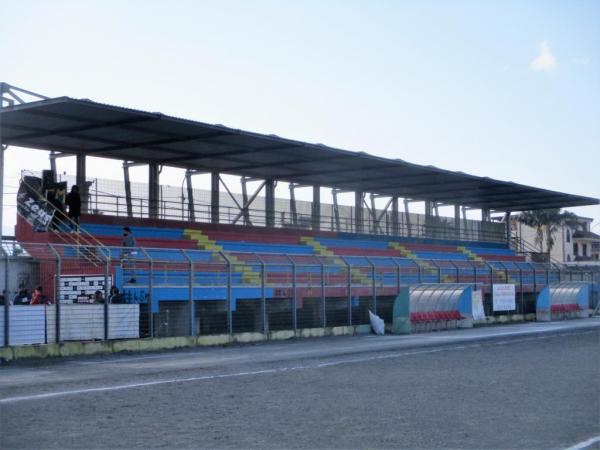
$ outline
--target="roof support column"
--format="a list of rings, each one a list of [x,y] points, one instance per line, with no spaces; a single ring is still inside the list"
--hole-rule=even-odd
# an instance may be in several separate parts
[[[355,191],[355,219],[354,217],[355,224],[355,233],[363,233],[364,231],[363,205],[364,192],[360,191]]]
[[[481,221],[484,222],[489,222],[490,220],[490,210],[487,208],[482,208],[481,213]]]
[[[211,223],[215,224],[219,224],[220,196],[220,176],[218,172],[211,172],[211,192],[210,213]]]
[[[159,216],[159,173],[160,175],[159,163],[153,162],[149,164],[149,178],[148,195],[149,207],[148,211],[150,219],[157,219]]]
[[[242,192],[242,201],[243,205],[242,212],[243,217],[244,225],[250,225],[251,223],[249,215],[249,208],[250,202],[248,201],[247,188],[247,178],[243,175],[240,180],[241,184]]]
[[[313,188],[312,212],[312,229],[316,231],[320,230],[321,218],[320,186],[321,185],[314,185]]]
[[[460,209],[460,205],[454,205],[454,220],[455,238],[460,241],[461,235],[461,230]]]
[[[481,208],[481,224],[478,238],[476,239],[480,240],[485,241],[489,239],[489,232],[490,214],[490,210],[487,208]]]
[[[76,154],[76,184],[79,189],[81,201],[81,213],[88,213],[88,201],[89,197],[88,192],[88,185],[86,182],[86,158],[85,154]]]
[[[290,212],[291,216],[290,219],[292,226],[296,227],[298,223],[297,216],[296,202],[295,195],[295,189],[296,185],[293,183],[289,183],[290,197]]]
[[[196,172],[188,169],[185,174],[185,178],[187,190],[188,204],[188,220],[195,223],[195,208],[193,192],[192,175]]]
[[[126,201],[127,217],[130,218],[133,216],[132,205],[131,188],[131,184],[129,174],[129,164],[126,160],[123,164],[123,168],[124,182]]]
[[[275,227],[275,182],[272,178],[265,181],[265,196],[266,194],[265,203],[265,221],[267,227]]]
[[[505,222],[505,227],[506,237],[507,243],[510,249],[511,239],[511,212],[507,211],[504,218]],[[563,243],[564,245],[564,241],[563,239]]]
[[[51,149],[49,156],[50,165],[50,169],[52,174],[53,182],[56,183],[57,181],[56,157],[56,156],[55,152]]]
[[[430,201],[428,200],[424,202],[425,204],[425,216],[427,217],[431,217],[433,214],[433,203]]]
[[[435,237],[435,232],[433,228],[433,222],[432,218],[433,214],[433,203],[427,199],[424,203],[425,209],[425,223],[423,233],[423,237]]]
[[[391,227],[392,235],[397,236],[399,235],[399,210],[398,197],[399,196],[395,195],[392,198],[392,211],[391,218],[392,222]]]
[[[339,232],[341,229],[339,212],[339,208],[338,204],[337,197],[338,190],[334,188],[331,191],[332,196],[333,200],[333,209],[334,221],[335,231]]]
[[[410,237],[412,236],[411,224],[410,217],[410,211],[409,204],[410,204],[409,200],[405,198],[404,200],[405,218],[406,225],[407,231],[407,236]]]

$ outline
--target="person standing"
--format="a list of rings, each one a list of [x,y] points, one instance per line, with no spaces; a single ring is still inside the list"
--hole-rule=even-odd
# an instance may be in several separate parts
[[[65,202],[68,207],[68,216],[70,220],[70,225],[72,230],[76,231],[79,229],[79,225],[81,212],[81,199],[78,186],[77,185],[73,185],[70,192],[66,197],[66,201]]]
[[[127,227],[123,227],[123,246],[122,259],[124,260],[123,265],[123,270],[133,268],[133,265],[126,264],[125,261],[129,258],[134,254],[133,248],[137,247],[136,246],[136,241],[130,228],[126,226]],[[129,283],[136,283],[136,279],[132,276],[129,281]],[[132,267],[126,267],[130,265]]]
[[[123,242],[122,244],[125,249],[124,254],[128,256],[132,254],[132,248],[136,247],[136,241],[130,228],[126,226],[127,227],[123,227]]]
[[[65,190],[58,184],[55,185],[57,186],[47,191],[47,196],[48,202],[52,207],[54,209],[54,213],[50,225],[50,230],[60,231],[60,224],[64,221],[66,217],[64,205],[63,201],[64,199],[64,194]]]

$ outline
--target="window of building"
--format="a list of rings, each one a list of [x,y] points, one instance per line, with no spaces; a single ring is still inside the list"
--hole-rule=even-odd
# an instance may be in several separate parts
[[[578,245],[579,244],[575,243],[573,245],[573,250],[574,256],[578,256]]]
[[[589,256],[587,254],[587,244],[582,244],[582,254],[584,255],[581,255],[585,257]]]
[[[567,243],[571,242],[571,234],[570,229],[567,229],[566,232],[566,241]]]

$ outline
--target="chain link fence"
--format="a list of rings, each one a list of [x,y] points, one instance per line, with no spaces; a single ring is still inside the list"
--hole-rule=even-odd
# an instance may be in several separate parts
[[[588,281],[595,284],[594,302],[597,302],[598,274],[590,271],[575,271],[537,263],[434,260],[413,260],[406,258],[298,255],[167,249],[106,247],[47,244],[17,244],[13,242],[3,244],[0,265],[0,284],[3,288],[0,316],[0,345],[17,345],[75,341],[225,334],[232,333],[267,333],[273,331],[369,324],[369,309],[391,323],[393,302],[401,287],[425,283],[467,283],[482,291],[485,312],[489,315],[507,314],[492,310],[491,284],[516,284],[516,313],[535,313],[536,294],[546,285],[563,281]]]

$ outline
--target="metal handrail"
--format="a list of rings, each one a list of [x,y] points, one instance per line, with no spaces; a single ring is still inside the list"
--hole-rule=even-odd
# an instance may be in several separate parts
[[[552,257],[549,252],[541,252],[532,244],[521,236],[517,235],[514,231],[511,234],[511,241],[516,239],[518,246],[526,251],[519,251],[516,249],[514,249],[516,253],[526,254],[530,254],[534,253],[539,254],[543,254],[547,255],[548,263],[557,265],[559,267],[564,265],[564,263]]]
[[[65,245],[74,245],[78,247],[94,247],[105,248],[104,244],[95,237],[80,226],[63,212],[45,198],[42,194],[29,184],[22,178],[21,182],[30,189],[30,193],[34,193],[44,205],[50,207],[57,219],[59,227],[71,228],[75,230],[74,235],[67,233],[63,233],[54,228],[50,227],[49,231],[59,238]],[[85,259],[96,266],[98,261],[94,261],[89,252],[85,252]]]
[[[473,230],[468,227],[460,230],[460,235],[451,225],[447,226],[432,223],[443,219],[434,217],[429,219],[430,223],[415,223],[407,224],[403,222],[398,223],[397,233],[393,232],[393,226],[380,222],[378,227],[374,226],[373,219],[368,214],[358,225],[354,217],[340,217],[340,226],[338,230],[334,215],[321,215],[320,226],[321,230],[356,233],[362,228],[365,234],[396,236],[427,237],[450,240],[469,241],[506,242],[506,233],[479,229]],[[210,204],[199,202],[194,202],[195,212],[193,219],[190,212],[187,208],[188,203],[183,204],[179,201],[162,199],[159,203],[159,218],[166,220],[207,223],[212,221]],[[119,217],[130,217],[125,197],[113,194],[96,191],[95,195],[88,194],[88,210],[95,214],[113,215]],[[221,205],[219,211],[219,222],[223,224],[231,224],[265,226],[266,222],[264,210],[247,208],[247,217],[250,222],[244,222],[244,215],[240,216],[238,207]],[[312,219],[310,214],[296,213],[300,219],[293,223],[291,212],[286,210],[275,210],[275,228],[312,229]],[[133,217],[145,218],[150,216],[150,206],[147,198],[132,197]]]

